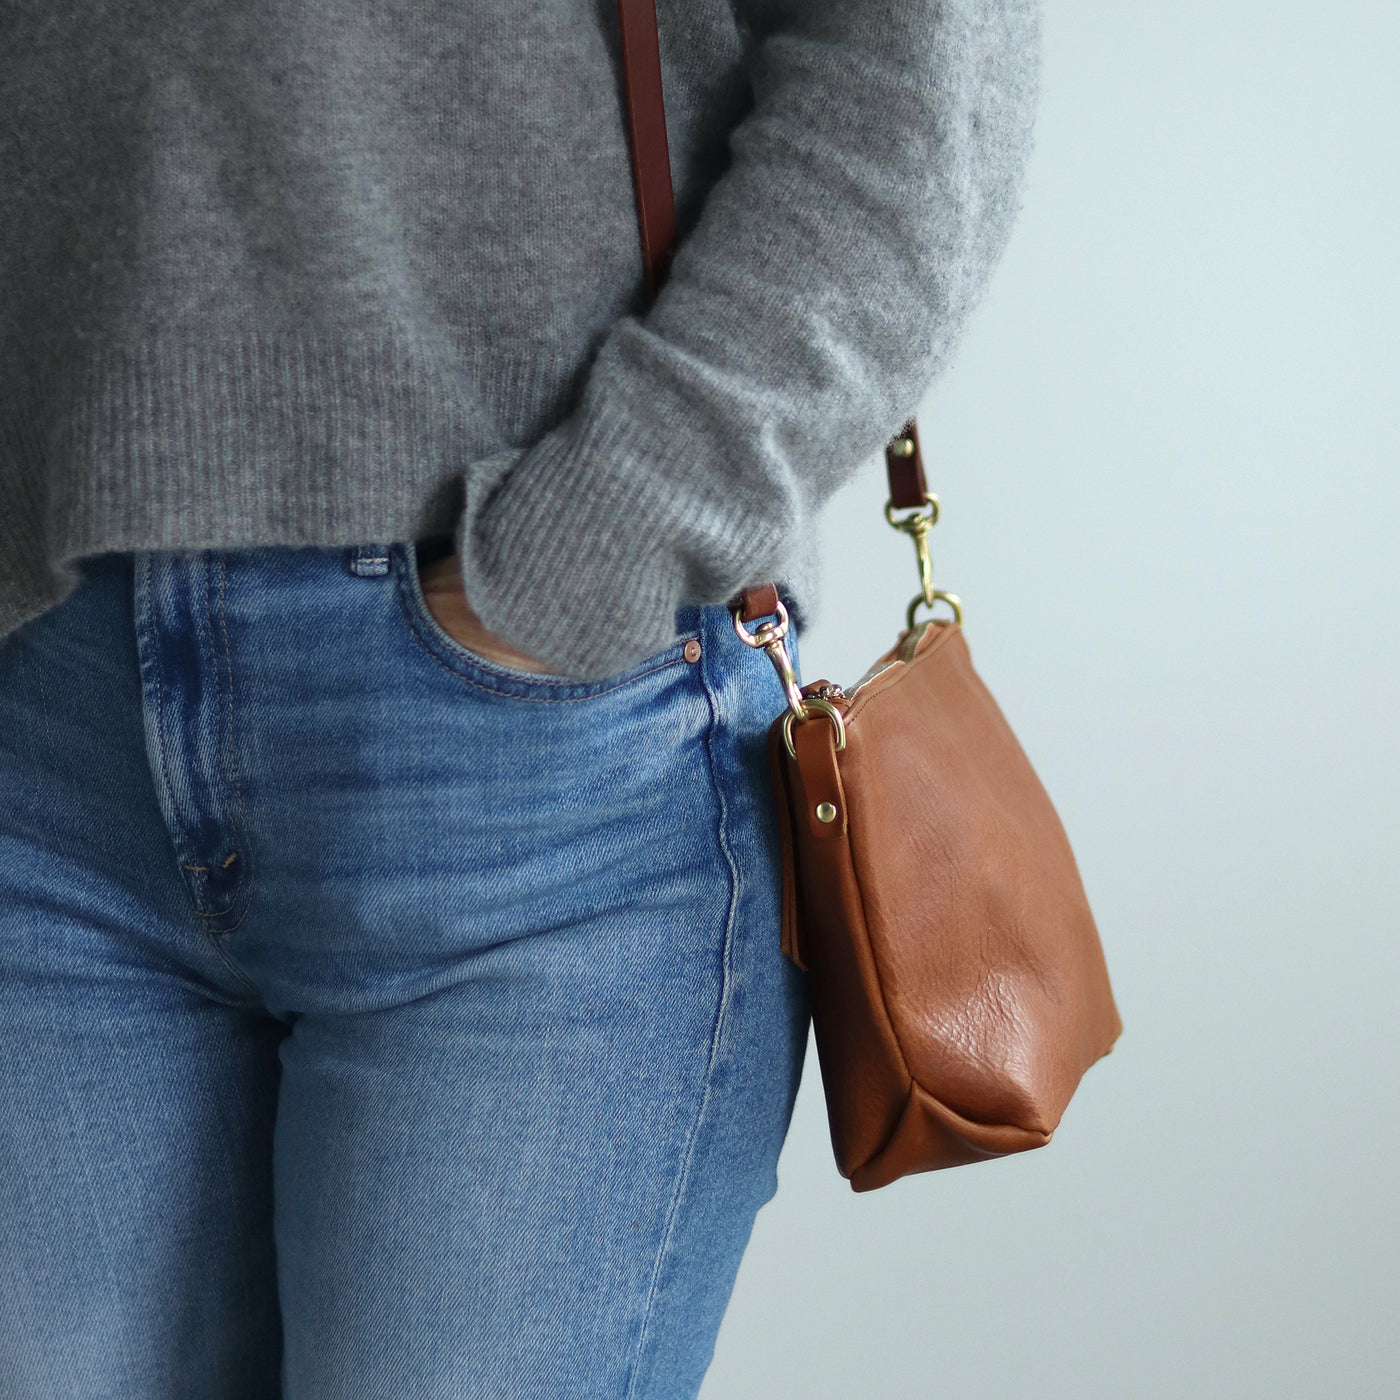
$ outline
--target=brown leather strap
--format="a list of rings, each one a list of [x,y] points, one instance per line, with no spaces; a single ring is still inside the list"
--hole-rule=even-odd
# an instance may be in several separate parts
[[[749,622],[777,613],[778,591],[772,582],[743,589],[738,597],[742,601],[741,622]]]
[[[895,509],[910,509],[923,506],[927,492],[916,422],[912,417],[886,447],[885,454],[892,504]]]
[[[618,0],[618,8],[634,183],[644,265],[649,295],[654,299],[662,285],[676,244],[677,230],[666,128],[655,0]],[[926,487],[916,427],[912,417],[885,450],[892,502],[896,509],[922,506]],[[741,590],[742,620],[748,622],[776,612],[777,590],[772,583]],[[910,455],[897,456],[900,442],[913,443]]]
[[[649,294],[654,300],[663,281],[676,242],[676,221],[665,118],[655,0],[618,0],[625,85],[631,141],[631,157],[644,263]]]

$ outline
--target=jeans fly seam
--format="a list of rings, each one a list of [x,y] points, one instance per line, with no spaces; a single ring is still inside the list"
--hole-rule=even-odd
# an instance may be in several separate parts
[[[209,639],[208,656],[216,687],[214,710],[219,758],[225,782],[234,792],[234,817],[230,823],[232,840],[244,848],[245,862],[240,866],[228,907],[216,913],[195,910],[204,939],[226,969],[249,990],[258,993],[257,985],[229,953],[221,940],[239,928],[247,916],[252,892],[244,888],[251,872],[244,833],[242,793],[229,757],[228,746],[232,720],[232,673],[226,628],[223,619],[223,606],[226,602],[226,569],[222,556],[210,551],[204,557],[206,624]],[[224,719],[225,676],[221,675],[213,613],[210,571],[217,566],[221,574],[221,609],[220,626],[227,665],[226,679],[229,702],[227,725]],[[239,903],[239,894],[243,894],[242,908],[235,922],[226,929],[211,928],[211,922],[221,919]]]
[[[232,787],[235,798],[235,814],[232,824],[234,841],[241,849],[241,860],[230,908],[240,892],[246,888],[244,911],[236,924],[224,932],[232,932],[243,920],[252,896],[252,881],[254,873],[244,799],[237,765],[233,757],[233,680],[231,656],[226,623],[227,602],[226,587],[226,563],[221,553],[217,557],[220,574],[220,610],[219,625],[224,653],[226,689],[221,685],[220,704],[226,699],[225,720],[221,727],[220,750],[226,780]],[[210,602],[206,575],[206,606]],[[208,619],[213,637],[213,618]],[[227,868],[230,860],[225,860],[222,868]]]
[[[154,658],[156,702],[156,720],[161,778],[170,807],[172,821],[176,829],[170,833],[178,855],[185,853],[179,848],[188,844],[177,805],[169,770],[163,706],[163,658],[160,640],[160,626],[152,608],[151,553],[146,551],[142,560],[145,582],[143,617],[139,621],[144,623]],[[200,932],[221,962],[242,981],[255,991],[254,984],[229,958],[205,923],[200,923]],[[212,917],[194,908],[196,919],[205,920]],[[198,870],[202,867],[183,863],[181,868]]]
[[[236,799],[237,822],[236,826],[240,839],[244,836],[244,799],[237,765],[232,758],[233,701],[233,679],[230,648],[227,630],[226,564],[221,554],[219,560],[220,582],[220,609],[219,624],[224,654],[226,685],[225,723],[221,747],[226,778],[232,785]],[[245,863],[240,873],[248,868],[245,852]]]
[[[728,840],[728,809],[714,754],[715,736],[722,726],[721,711],[705,667],[711,648],[705,646],[699,670],[712,718],[706,740],[706,753],[719,810],[716,835],[730,875],[730,891],[721,956],[721,986],[710,1041],[700,1101],[688,1133],[651,1274],[646,1300],[624,1400],[633,1400],[662,1270],[669,1250],[680,1205],[689,1182],[691,1162],[709,1104],[715,1068],[724,1031],[731,990],[733,937],[740,897],[740,874]]]
[[[146,579],[145,599],[146,603],[146,622],[155,661],[156,725],[160,762],[160,773],[176,830],[170,834],[178,846],[187,846],[182,820],[177,805],[169,768],[163,705],[163,657],[159,634],[159,625],[151,607],[152,588],[151,575],[151,556],[147,551],[143,563]]]
[[[227,910],[217,914],[206,913],[196,908],[192,911],[199,922],[199,933],[220,962],[236,979],[250,990],[260,995],[256,984],[230,956],[219,941],[219,931],[209,928],[209,921],[223,917]],[[165,730],[162,705],[163,685],[163,665],[160,661],[158,626],[152,628],[157,654],[157,724],[161,739],[162,767],[166,764],[165,747]],[[206,620],[209,625],[212,641],[212,619],[209,598],[207,567],[205,573],[206,595]],[[240,926],[249,910],[246,898],[236,923],[222,933],[230,933]],[[240,869],[235,893],[244,881],[244,870]],[[149,572],[149,553],[145,562]],[[217,673],[217,657],[213,656],[215,667]],[[186,869],[198,869],[199,867],[187,865]],[[165,780],[169,788],[168,771]],[[148,599],[149,595],[149,577],[148,573]],[[235,901],[229,901],[232,908]]]

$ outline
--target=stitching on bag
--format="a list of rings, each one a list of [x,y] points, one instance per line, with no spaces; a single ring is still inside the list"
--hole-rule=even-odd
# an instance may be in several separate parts
[[[902,1060],[904,1071],[911,1084],[917,1083],[912,1071],[908,1054],[901,1040],[889,1011],[889,1005],[879,962],[870,932],[869,922],[866,916],[866,902],[856,859],[851,827],[852,817],[850,806],[846,803],[846,832],[842,840],[851,872],[851,877],[856,890],[865,944],[869,954],[880,996],[880,1010],[892,1041]]]
[[[916,664],[925,660],[933,655],[949,642],[952,637],[961,634],[961,627],[955,626],[945,627],[938,639],[925,650],[903,665],[903,670],[886,685],[876,690],[868,691],[853,702],[846,716],[848,722],[854,720],[862,710],[875,702],[878,698],[891,692],[908,678]]]

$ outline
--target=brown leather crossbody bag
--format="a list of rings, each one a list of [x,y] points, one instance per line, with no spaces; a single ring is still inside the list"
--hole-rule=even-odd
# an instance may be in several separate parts
[[[837,1166],[856,1191],[875,1189],[908,1174],[974,1162],[1047,1144],[1085,1070],[1111,1049],[1121,1030],[1100,942],[1069,842],[1049,798],[991,695],[971,665],[958,598],[933,588],[926,536],[939,515],[937,499],[927,491],[916,425],[911,419],[885,449],[891,492],[885,516],[917,545],[922,585],[896,641],[848,692],[826,680],[799,687],[784,644],[789,618],[773,584],[745,589],[730,604],[740,638],[772,658],[789,700],[766,739],[782,846],[782,951],[809,974],[814,1027]],[[647,283],[654,297],[670,258],[676,234],[654,0],[618,0],[634,175]],[[916,622],[918,607],[949,607],[952,618]]]

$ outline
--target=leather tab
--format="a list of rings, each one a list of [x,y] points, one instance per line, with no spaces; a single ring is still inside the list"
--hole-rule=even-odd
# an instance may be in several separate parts
[[[891,499],[894,509],[911,509],[921,507],[927,494],[927,488],[915,418],[911,417],[886,447],[885,452]],[[903,456],[896,454],[896,444],[912,442],[912,452]]]
[[[731,608],[737,604],[741,607],[740,620],[746,623],[771,615],[776,614],[779,596],[775,585],[771,582],[763,585],[745,588],[728,604]]]
[[[810,836],[821,841],[844,837],[847,831],[847,806],[837,761],[835,727],[828,717],[819,713],[792,726],[793,740],[797,756],[794,790],[797,801],[804,810],[802,814],[794,814],[797,822],[805,819]],[[818,808],[827,804],[835,808],[833,820],[823,821],[818,815]]]

